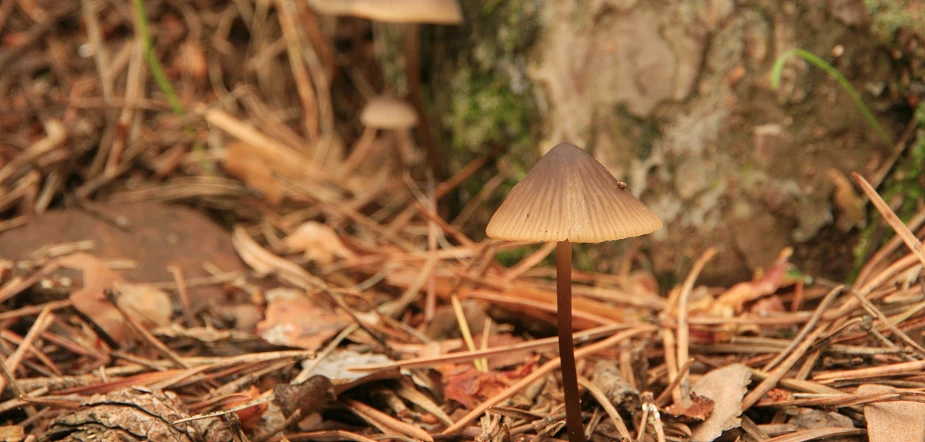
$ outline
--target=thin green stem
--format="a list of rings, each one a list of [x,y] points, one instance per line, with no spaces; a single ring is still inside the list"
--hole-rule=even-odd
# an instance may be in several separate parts
[[[164,93],[171,108],[176,115],[181,116],[185,115],[185,111],[177,95],[154,52],[153,45],[147,18],[144,9],[144,0],[134,0],[134,5],[138,23],[139,31],[143,40],[144,50],[144,54],[154,79],[160,90]]]
[[[785,52],[778,57],[773,66],[771,73],[771,83],[774,90],[779,88],[782,71],[785,63],[791,56],[795,55],[800,57],[822,69],[839,82],[842,87],[852,100],[863,116],[874,129],[883,142],[890,146],[895,144],[892,137],[882,127],[869,109],[864,103],[856,90],[844,75],[834,67],[811,52],[801,49],[792,49]]]
[[[138,30],[142,38],[145,58],[155,82],[166,98],[174,114],[181,118],[186,114],[182,104],[155,53],[147,17],[144,8],[144,0],[134,0],[134,7],[138,24]],[[194,139],[192,149],[204,171],[209,175],[213,175],[214,171],[211,164],[206,159],[202,144]],[[187,124],[184,129],[189,136],[194,135],[194,129]]]

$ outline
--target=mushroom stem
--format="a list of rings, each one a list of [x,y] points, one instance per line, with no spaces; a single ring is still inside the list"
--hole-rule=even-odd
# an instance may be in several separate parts
[[[559,241],[557,247],[557,318],[558,322],[559,350],[563,386],[565,398],[566,412],[566,424],[569,442],[585,442],[579,395],[572,329],[571,272],[572,244],[568,241]]]
[[[445,178],[443,166],[438,160],[438,156],[436,142],[427,116],[424,112],[424,106],[421,88],[420,37],[420,25],[411,23],[405,26],[404,44],[406,77],[410,101],[418,113],[420,122],[417,127],[417,132],[421,145],[424,147],[426,162],[437,180],[441,180]]]

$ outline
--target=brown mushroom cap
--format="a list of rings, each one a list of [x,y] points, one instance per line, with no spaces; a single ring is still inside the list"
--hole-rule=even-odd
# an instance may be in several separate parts
[[[510,192],[487,226],[487,235],[493,238],[521,241],[563,241],[593,243],[643,235],[656,231],[663,225],[659,218],[629,192],[622,183],[618,182],[607,169],[582,149],[567,143],[561,143],[548,152]]]
[[[366,105],[361,112],[360,117],[361,122],[364,126],[390,130],[391,129],[406,129],[415,126],[418,122],[418,117],[413,107],[404,100],[392,96],[384,95],[371,99]]]
[[[309,3],[317,13],[332,15],[348,15],[382,22],[405,23],[459,24],[464,20],[457,0],[310,0]]]

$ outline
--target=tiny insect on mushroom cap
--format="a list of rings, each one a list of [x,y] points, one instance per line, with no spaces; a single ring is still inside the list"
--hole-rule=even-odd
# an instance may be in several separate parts
[[[364,126],[390,130],[391,129],[407,129],[415,126],[418,122],[418,117],[413,107],[404,100],[392,96],[385,95],[372,98],[363,109],[360,115],[360,121]]]
[[[460,24],[463,20],[462,12],[456,0],[309,0],[309,3],[316,12],[329,15],[348,15],[382,22],[403,23]]]
[[[625,184],[616,180],[609,171],[589,154],[577,146],[562,142],[550,150],[510,192],[487,226],[487,236],[494,238],[519,241],[539,241],[543,242],[562,241],[592,243],[627,238],[651,233],[664,226],[659,218],[628,191]]]

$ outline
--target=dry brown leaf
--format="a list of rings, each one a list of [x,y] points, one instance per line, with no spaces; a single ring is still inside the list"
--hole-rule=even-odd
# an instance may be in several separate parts
[[[437,370],[443,372],[444,382],[444,393],[447,399],[455,400],[469,409],[474,407],[476,401],[481,401],[494,396],[503,390],[513,381],[518,380],[531,373],[535,367],[538,358],[534,356],[532,360],[512,370],[499,372],[495,371],[486,373],[476,369],[470,364],[437,366]]]
[[[739,427],[741,423],[739,416],[743,398],[751,378],[751,372],[748,366],[738,363],[710,371],[692,387],[692,393],[708,398],[715,403],[712,412],[704,422],[694,428],[690,440],[700,442],[711,441],[719,437],[724,431]]]
[[[237,415],[241,425],[245,430],[252,431],[257,427],[263,414],[268,408],[268,402],[262,402],[255,405],[236,411],[235,414]],[[248,403],[257,399],[261,396],[261,391],[254,386],[249,387],[251,388],[238,393],[239,398],[229,401],[224,404],[224,408],[231,409]]]
[[[334,257],[343,258],[351,258],[356,255],[345,246],[333,228],[324,224],[312,221],[308,221],[299,226],[296,230],[281,241],[284,251],[288,253],[295,252],[303,252],[306,258],[320,264],[328,264],[334,261]]]
[[[772,267],[766,271],[764,275],[752,281],[740,283],[733,286],[716,298],[711,311],[714,315],[722,317],[730,317],[743,311],[746,304],[773,293],[779,288],[789,266],[788,261],[793,251],[788,247],[781,252]]]
[[[749,313],[755,316],[767,316],[773,314],[778,314],[786,312],[787,310],[779,296],[769,296],[760,299],[754,302],[749,309]]]
[[[115,283],[122,281],[121,276],[107,268],[103,262],[94,256],[86,253],[76,253],[59,259],[60,266],[83,272],[83,286],[70,294],[70,299],[76,309],[88,318],[115,342],[121,342],[128,336],[128,326],[121,315],[108,299],[105,290],[114,288]]]
[[[330,380],[332,384],[337,385],[352,382],[367,376],[369,372],[355,371],[348,370],[348,367],[352,367],[386,363],[392,362],[391,359],[384,355],[367,351],[365,352],[359,352],[349,349],[340,349],[333,352],[319,362],[311,372],[312,375],[320,375],[325,377]],[[303,368],[315,364],[315,359],[302,361]]]
[[[243,181],[247,187],[260,191],[269,203],[276,205],[280,204],[285,194],[285,189],[282,183],[273,176],[274,171],[270,163],[264,156],[262,152],[243,142],[233,141],[227,144],[223,162],[225,169],[232,175]]]
[[[318,349],[324,342],[332,337],[352,322],[348,316],[318,305],[299,291],[287,289],[273,289],[266,294],[269,301],[265,314],[265,319],[257,325],[257,334],[267,341],[274,344],[314,350]]]
[[[173,311],[173,305],[169,296],[164,292],[146,284],[137,284],[119,281],[115,281],[114,285],[121,295],[117,299],[119,306],[144,321],[143,324],[150,328],[170,325]]]
[[[712,413],[714,409],[714,401],[704,396],[698,395],[692,392],[689,396],[687,400],[673,404],[666,409],[667,412],[679,419],[679,421],[689,424],[702,422],[708,418]]]
[[[864,409],[864,415],[867,422],[868,435],[871,442],[925,441],[925,403],[910,401],[884,401],[884,402],[865,404]],[[895,392],[894,387],[872,384],[864,384],[859,387],[857,393]]]
[[[306,289],[322,287],[326,286],[325,281],[310,274],[301,267],[294,263],[275,255],[261,246],[240,227],[236,227],[232,234],[232,243],[242,260],[257,272],[264,275],[274,273],[278,275],[281,279],[301,288]]]

